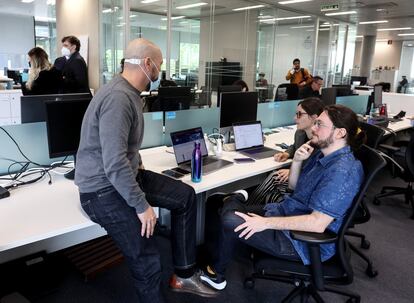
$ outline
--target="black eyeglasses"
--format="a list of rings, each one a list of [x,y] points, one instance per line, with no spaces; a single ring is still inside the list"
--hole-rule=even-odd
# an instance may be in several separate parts
[[[298,119],[301,118],[302,115],[307,115],[309,114],[305,112],[301,112],[299,111],[295,113],[295,114]]]

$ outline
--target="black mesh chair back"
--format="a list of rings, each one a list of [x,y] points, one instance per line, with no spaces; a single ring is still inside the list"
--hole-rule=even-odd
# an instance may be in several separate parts
[[[366,136],[366,140],[365,144],[370,147],[376,150],[385,133],[385,130],[375,125],[369,124],[364,122],[360,122],[360,128],[365,132]]]
[[[284,83],[279,85],[276,91],[275,97],[275,101],[292,100],[297,100],[299,95],[299,88],[297,84],[288,83]],[[284,89],[285,93],[281,93]]]

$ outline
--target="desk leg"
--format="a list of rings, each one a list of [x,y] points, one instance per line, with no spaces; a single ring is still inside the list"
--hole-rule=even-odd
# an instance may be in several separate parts
[[[197,210],[196,231],[196,244],[198,245],[203,244],[204,240],[205,221],[206,203],[207,196],[207,192],[203,192],[196,195],[197,203]]]

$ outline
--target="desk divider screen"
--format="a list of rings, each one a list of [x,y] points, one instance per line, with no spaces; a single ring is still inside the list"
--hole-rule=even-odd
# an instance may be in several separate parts
[[[258,112],[257,119],[261,121],[263,128],[272,128],[294,124],[294,116],[296,111],[297,103],[301,100],[290,100],[288,101],[279,101],[266,103],[262,103],[258,104]]]
[[[51,159],[49,158],[47,134],[45,122],[40,122],[36,123],[31,123],[16,125],[2,126],[13,138],[18,144],[23,152],[30,160],[43,165],[48,165],[53,162],[61,160],[64,158],[57,158]],[[1,144],[0,155],[0,175],[7,174],[9,166],[15,161],[27,161],[19,152],[16,146],[3,130],[0,130],[0,140]],[[11,167],[11,171],[15,172],[21,168],[21,166],[17,164]],[[68,157],[69,160],[72,160],[72,157]]]
[[[151,147],[160,146],[164,144],[163,123],[163,112],[149,112],[144,114],[144,137],[141,146],[142,149]]]
[[[219,127],[219,122],[220,108],[215,107],[213,108],[193,109],[187,110],[183,110],[165,113],[165,139],[164,144],[170,146],[171,146],[171,142],[170,133],[177,131],[198,127],[202,126],[203,132],[210,134],[214,132],[212,130]]]
[[[346,106],[353,110],[356,114],[360,114],[365,115],[369,96],[367,95],[360,95],[356,96],[341,96],[336,98],[336,103],[339,104]]]

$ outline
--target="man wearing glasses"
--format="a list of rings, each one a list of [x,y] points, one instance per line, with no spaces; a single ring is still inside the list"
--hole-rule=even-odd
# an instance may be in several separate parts
[[[302,88],[299,91],[299,99],[304,99],[310,97],[320,97],[320,91],[323,86],[323,80],[324,79],[319,76],[314,76],[311,83],[306,85]]]
[[[304,244],[292,239],[289,234],[289,230],[323,233],[327,229],[337,233],[349,208],[363,180],[363,169],[361,163],[355,159],[351,150],[359,147],[363,134],[358,131],[358,121],[355,113],[348,108],[340,105],[330,105],[324,110],[315,121],[312,130],[312,138],[295,151],[289,175],[289,186],[294,192],[279,203],[268,203],[262,210],[248,208],[244,203],[245,197],[240,194],[234,194],[224,198],[224,205],[221,212],[221,222],[222,226],[217,247],[211,264],[204,269],[200,278],[218,291],[226,287],[225,269],[233,254],[234,249],[238,241],[280,258],[301,261],[306,265],[310,263],[309,254]],[[321,258],[324,262],[335,255],[335,244],[323,244],[321,251]],[[302,169],[302,163],[308,161]],[[315,148],[320,149],[312,154]]]

